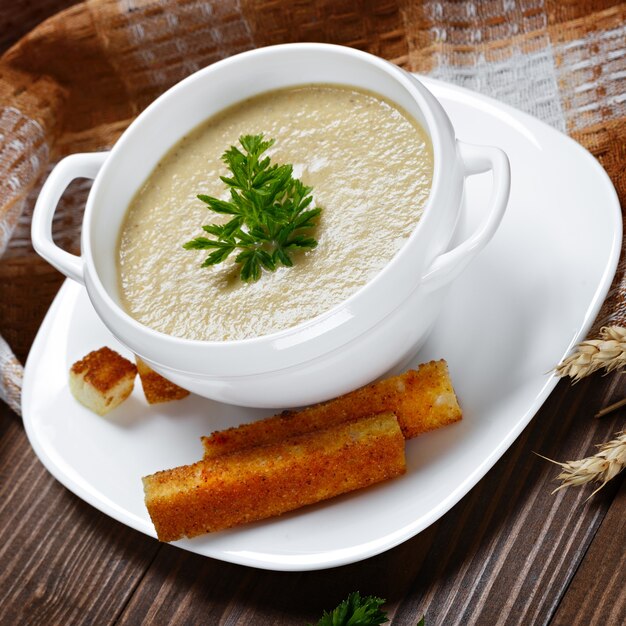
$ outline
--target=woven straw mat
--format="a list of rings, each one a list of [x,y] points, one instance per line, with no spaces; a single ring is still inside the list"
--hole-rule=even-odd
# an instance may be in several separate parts
[[[625,154],[626,150],[626,4],[607,0],[445,0],[420,2],[405,0],[91,0],[66,8],[38,26],[5,53],[0,60],[0,253],[4,253],[0,267],[0,330],[6,341],[0,337],[0,397],[19,413],[21,364],[62,277],[34,254],[29,241],[30,216],[42,180],[61,156],[76,152],[109,149],[131,120],[161,92],[191,73],[219,59],[252,48],[285,42],[304,41],[330,42],[360,48],[390,60],[406,68],[473,89],[522,109],[575,138],[599,159],[618,190],[623,207],[626,196]],[[62,200],[54,223],[55,240],[69,251],[78,252],[81,218],[89,183],[74,182]],[[626,324],[626,266],[623,253],[616,280],[596,324]],[[30,1],[6,4],[0,11],[0,25],[36,23],[37,11],[55,4],[55,0]],[[56,9],[70,5],[72,0],[56,0]]]

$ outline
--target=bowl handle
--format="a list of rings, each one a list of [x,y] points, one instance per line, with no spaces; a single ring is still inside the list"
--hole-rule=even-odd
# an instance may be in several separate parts
[[[470,144],[457,140],[457,149],[463,165],[465,177],[489,171],[493,171],[493,185],[486,218],[476,231],[461,243],[452,249],[436,257],[423,277],[422,282],[430,290],[436,289],[451,281],[459,275],[475,255],[488,243],[495,233],[503,217],[509,197],[510,185],[510,167],[507,155],[500,148]]]
[[[108,152],[74,154],[63,159],[53,169],[43,186],[36,202],[32,218],[31,235],[33,246],[37,253],[62,273],[84,285],[83,262],[82,257],[71,254],[57,246],[54,242],[52,236],[52,221],[60,198],[71,181],[77,178],[95,178],[108,156]]]

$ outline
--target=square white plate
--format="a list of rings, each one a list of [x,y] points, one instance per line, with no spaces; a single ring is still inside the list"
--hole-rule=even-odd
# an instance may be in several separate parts
[[[489,470],[529,422],[557,382],[549,372],[590,327],[609,288],[620,253],[622,227],[619,203],[609,178],[593,157],[577,143],[532,117],[483,96],[431,79],[421,78],[445,107],[461,140],[503,147],[511,159],[512,181],[510,207],[495,238],[450,289],[441,318],[415,363],[445,357],[464,412],[463,422],[408,442],[406,476],[271,520],[176,543],[181,548],[226,561],[275,570],[310,570],[342,565],[380,553],[417,534],[450,509]],[[200,435],[273,413],[228,406],[193,396],[182,401],[148,407],[138,383],[130,400],[103,419],[74,401],[66,383],[71,364],[92,350],[107,345],[130,357],[96,317],[83,288],[69,281],[63,285],[40,330],[27,360],[23,391],[23,413],[26,432],[37,455],[52,474],[75,494],[110,516],[150,536],[156,536],[143,502],[141,477],[161,469],[194,462],[201,457]],[[478,217],[489,188],[489,174],[471,178],[468,190],[469,224]]]

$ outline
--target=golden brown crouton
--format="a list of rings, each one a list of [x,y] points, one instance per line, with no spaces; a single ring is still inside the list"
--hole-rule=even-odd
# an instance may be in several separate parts
[[[189,395],[189,391],[182,388],[168,380],[153,370],[142,360],[138,356],[134,356],[145,397],[149,404],[161,403],[175,400],[179,400]]]
[[[156,473],[143,479],[146,505],[160,540],[169,541],[215,531],[277,515],[400,475],[405,472],[404,439],[394,415],[387,413],[341,424],[265,446],[254,447],[213,459],[206,459],[194,464]]]
[[[86,355],[83,359],[73,364],[70,370],[69,384],[71,392],[78,401],[99,415],[104,415],[124,401],[131,393],[134,387],[134,382],[137,370],[134,364],[109,348],[103,347]]]
[[[385,412],[392,412],[396,415],[405,438],[410,438],[460,420],[462,414],[450,380],[446,361],[440,360],[420,365],[418,370],[411,370],[401,375],[374,383],[324,403],[295,412],[287,412],[248,424],[215,433],[202,438],[206,458],[218,456],[248,447],[272,443],[290,436],[302,434],[360,417]]]

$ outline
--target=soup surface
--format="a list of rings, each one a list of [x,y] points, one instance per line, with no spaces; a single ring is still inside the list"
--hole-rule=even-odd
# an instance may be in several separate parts
[[[350,297],[389,262],[415,228],[429,194],[433,168],[432,149],[425,131],[396,106],[374,94],[337,86],[313,85],[265,93],[230,107],[197,127],[166,154],[131,201],[119,238],[119,280],[123,305],[131,316],[149,327],[177,337],[205,340],[232,340],[260,336],[285,329],[317,316]],[[314,235],[319,246],[296,257],[293,267],[266,272],[257,283],[241,282],[237,265],[230,259],[220,265],[200,268],[209,251],[183,249],[183,243],[202,234],[201,225],[225,221],[195,197],[200,193],[230,199],[220,176],[229,174],[220,157],[227,148],[238,143],[239,135],[261,133],[276,141],[267,153],[273,163],[293,163],[294,176],[313,188],[313,206],[323,207]]]

